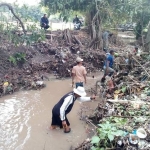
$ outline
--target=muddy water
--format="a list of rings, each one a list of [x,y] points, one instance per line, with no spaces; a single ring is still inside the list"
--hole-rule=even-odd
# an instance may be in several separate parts
[[[19,92],[9,96],[6,96],[0,99],[0,150],[69,150],[71,145],[76,145],[84,140],[87,136],[85,128],[84,129],[85,124],[79,120],[78,112],[81,104],[77,101],[72,111],[68,116],[71,124],[72,132],[68,134],[64,134],[62,130],[58,130],[52,131],[48,129],[50,125],[51,121],[51,112],[52,108],[57,101],[66,93],[72,90],[71,85],[71,80],[57,80],[55,81],[51,81],[47,82],[47,87],[39,91],[27,91]]]

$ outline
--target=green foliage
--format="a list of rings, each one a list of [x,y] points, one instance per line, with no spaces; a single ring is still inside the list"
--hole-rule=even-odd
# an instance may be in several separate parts
[[[103,27],[108,28],[112,27],[116,27],[116,25],[125,23],[129,22],[133,22],[137,24],[136,28],[135,29],[135,33],[137,38],[142,36],[141,35],[143,30],[147,25],[150,19],[150,10],[149,8],[150,0],[101,0],[93,0],[95,1],[87,0],[63,0],[65,1],[59,0],[43,0],[42,4],[48,6],[51,13],[56,14],[56,13],[60,13],[60,17],[63,18],[64,21],[68,21],[68,17],[72,16],[73,12],[78,11],[84,14],[88,12],[87,18],[93,19],[93,18],[98,10],[101,17],[101,20]],[[91,22],[88,23],[91,24]]]
[[[98,144],[100,140],[101,139],[97,136],[93,136],[91,142],[93,144]]]
[[[3,34],[3,38],[5,38],[9,40],[10,42],[14,43],[15,46],[18,46],[24,44],[28,46],[30,46],[30,45],[39,41],[44,41],[45,39],[45,31],[41,29],[38,29],[36,26],[36,24],[30,25],[27,26],[27,31],[31,33],[28,35],[23,34],[21,35],[16,34],[13,32],[17,29],[15,25],[11,24],[7,24],[7,27],[6,24],[0,24],[0,32],[2,36]]]
[[[44,0],[44,4],[49,7],[51,12],[55,14],[56,13],[58,12],[61,13],[61,17],[64,17],[64,21],[68,16],[72,15],[72,12],[75,11],[79,11],[83,13],[87,12],[96,14],[95,13],[98,11],[100,12],[103,24],[105,24],[109,25],[113,23],[118,23],[125,20],[127,18],[129,18],[130,12],[130,7],[127,0],[126,1],[118,0],[103,0],[99,1],[97,0],[93,1],[89,0],[68,0],[70,1],[64,0],[66,1],[58,0]]]
[[[19,62],[19,61],[23,61],[24,63],[26,55],[25,53],[15,53],[14,55],[15,59]]]
[[[15,12],[16,11],[20,18],[22,18],[23,21],[30,21],[39,22],[43,14],[40,6],[28,6],[24,4],[25,5],[20,6],[16,5],[14,5]]]
[[[74,11],[87,12],[85,11],[89,10],[95,6],[95,1],[87,0],[68,0],[70,1],[64,0],[65,1],[59,0],[43,0],[43,3],[41,4],[48,6],[51,13],[56,14],[56,13],[60,13],[60,18],[63,18],[64,21],[68,21],[69,17],[72,16],[72,15]]]
[[[17,63],[23,63],[21,64],[25,63],[26,59],[26,54],[24,53],[16,53],[12,56],[10,56],[8,60],[14,65],[17,65]]]
[[[141,37],[143,31],[147,26],[150,20],[150,10],[149,8],[150,0],[143,0],[145,1],[139,0],[139,4],[138,2],[134,7],[133,11],[132,20],[137,23],[135,30],[136,39],[139,39],[137,38]]]
[[[10,56],[8,60],[11,62],[9,63],[13,63],[11,64],[15,65],[17,64],[16,58],[12,56]]]
[[[104,149],[106,148],[110,148],[112,147],[114,143],[111,141],[114,141],[115,137],[118,136],[122,136],[124,135],[124,131],[118,129],[117,125],[121,123],[118,122],[120,121],[116,119],[116,122],[118,123],[111,123],[108,121],[107,121],[103,123],[98,125],[99,126],[98,131],[98,136],[96,136],[92,137],[91,144],[92,142],[93,146],[92,149],[99,150],[98,148]],[[121,120],[120,122],[122,123]]]

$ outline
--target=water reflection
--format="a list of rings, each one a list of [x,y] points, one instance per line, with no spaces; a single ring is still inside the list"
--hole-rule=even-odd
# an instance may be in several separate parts
[[[24,147],[23,146],[30,137],[31,127],[31,126],[28,122],[30,118],[33,113],[32,111],[39,100],[40,95],[37,93],[32,93],[33,95],[27,93],[29,92],[22,92],[17,95],[10,97],[5,98],[5,100],[2,99],[0,105],[0,136],[1,134],[0,143],[0,150],[14,150],[12,149],[20,150]],[[22,137],[18,139],[18,137],[21,132]],[[32,102],[32,106],[31,104]]]
[[[72,124],[72,131],[70,134],[64,135],[63,130],[51,131],[50,132],[49,128],[51,121],[51,111],[53,107],[60,98],[65,93],[69,92],[72,88],[69,86],[71,82],[70,80],[65,80],[57,82],[55,81],[48,82],[47,87],[39,91],[32,91],[15,93],[14,95],[7,96],[0,98],[0,150],[44,150],[42,149],[49,150],[65,150],[69,149],[71,145],[75,145],[85,139],[86,135],[84,128],[84,126],[79,119],[78,115],[77,115],[80,103],[76,103],[73,110],[70,114],[69,119]],[[59,144],[57,143],[59,138]]]

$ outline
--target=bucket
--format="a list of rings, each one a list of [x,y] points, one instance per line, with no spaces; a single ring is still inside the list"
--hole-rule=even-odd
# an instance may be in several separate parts
[[[147,134],[145,130],[143,128],[139,128],[136,133],[138,137],[142,139],[146,138]]]
[[[129,136],[129,142],[134,145],[138,144],[139,139],[137,135],[131,134]]]

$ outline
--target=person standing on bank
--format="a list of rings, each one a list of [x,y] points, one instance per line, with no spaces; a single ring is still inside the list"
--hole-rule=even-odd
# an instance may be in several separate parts
[[[52,112],[52,121],[50,129],[56,129],[56,127],[64,128],[64,133],[69,133],[71,131],[70,124],[68,120],[66,115],[71,111],[75,101],[78,100],[82,102],[93,100],[94,100],[96,96],[89,97],[85,97],[86,95],[85,89],[82,87],[78,86],[78,89],[74,88],[73,91],[63,96],[57,104],[53,107]]]
[[[75,82],[76,86],[76,88],[79,86],[83,87],[83,85],[84,81],[86,85],[86,76],[87,72],[84,66],[82,65],[83,59],[82,59],[79,57],[78,56],[76,60],[77,64],[77,65],[73,67],[72,72],[72,88]]]
[[[109,44],[109,33],[110,32],[106,31],[105,32],[104,31],[102,35],[103,43],[103,50],[107,52]]]

